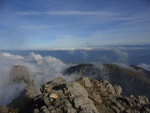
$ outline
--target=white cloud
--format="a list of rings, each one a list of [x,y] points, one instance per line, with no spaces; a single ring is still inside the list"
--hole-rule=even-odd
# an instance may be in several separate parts
[[[150,64],[142,63],[138,65],[138,66],[150,71]]]
[[[30,79],[34,79],[35,84],[36,82],[37,89],[41,89],[39,87],[43,84],[47,82],[56,77],[64,77],[63,72],[67,67],[67,65],[60,60],[50,56],[44,57],[38,54],[31,53],[29,56],[25,57],[8,53],[1,53],[0,56],[0,105],[4,104],[8,104],[10,102],[19,95],[24,88],[24,84],[15,84],[15,83],[10,85],[10,72],[13,66],[17,65],[21,65],[25,66],[28,70],[30,74]]]
[[[120,49],[115,49],[113,50],[114,52],[118,57],[118,62],[122,63],[126,63],[128,59],[129,54],[127,52]]]
[[[34,11],[30,11],[26,12],[18,12],[13,15],[65,15],[63,16],[67,15],[65,16],[69,15],[67,16],[72,15],[90,15],[105,16],[113,16],[118,14],[116,14],[111,12],[103,11],[48,11],[44,12]]]
[[[8,53],[2,53],[1,52],[0,57],[3,57],[11,59],[20,60],[24,59],[25,58],[19,55],[15,55]]]
[[[93,15],[106,16],[110,16],[111,14],[111,16],[115,14],[109,13],[111,12],[101,11],[48,11],[50,12],[46,12],[46,14],[53,15]]]

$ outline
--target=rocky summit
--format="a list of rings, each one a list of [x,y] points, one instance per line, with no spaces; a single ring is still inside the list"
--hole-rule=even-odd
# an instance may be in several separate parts
[[[29,82],[22,94],[16,99],[6,106],[1,106],[0,109],[0,113],[150,113],[150,104],[148,99],[144,96],[135,96],[131,95],[128,97],[122,96],[122,89],[120,86],[116,85],[112,85],[106,80],[97,80],[91,79],[87,77],[82,77],[79,79],[75,81],[67,81],[63,78],[59,77],[52,80],[42,86],[40,90],[42,92],[39,94],[37,94],[35,89],[35,85],[33,81]]]

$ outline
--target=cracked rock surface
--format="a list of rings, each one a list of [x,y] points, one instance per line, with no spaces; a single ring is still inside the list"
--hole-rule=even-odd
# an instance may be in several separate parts
[[[76,81],[70,82],[65,81],[63,78],[57,78],[44,85],[41,90],[42,91],[41,95],[36,98],[37,103],[35,103],[35,106],[39,106],[37,108],[35,107],[33,111],[35,113],[63,113],[133,113],[139,113],[149,113],[150,111],[150,105],[148,99],[144,96],[135,96],[131,95],[130,97],[125,97],[121,95],[122,91],[122,89],[119,85],[112,86],[108,81],[104,80],[100,81],[94,80],[92,80],[87,77],[83,77]],[[50,94],[53,94],[51,93],[57,94],[59,98],[50,98]],[[52,92],[48,92],[43,89],[50,89],[51,91]],[[41,102],[41,100],[43,104],[40,106]],[[60,83],[56,82],[60,80]]]
[[[89,77],[83,77],[75,81],[67,81],[63,78],[59,77],[45,84],[40,88],[41,92],[39,95],[36,93],[34,81],[31,81],[26,87],[22,95],[10,103],[9,105],[0,107],[0,113],[11,113],[9,112],[18,113],[150,113],[150,105],[148,99],[144,96],[134,96],[132,95],[128,97],[122,96],[122,89],[120,86],[116,85],[112,85],[106,80],[102,80],[100,81],[88,78]]]

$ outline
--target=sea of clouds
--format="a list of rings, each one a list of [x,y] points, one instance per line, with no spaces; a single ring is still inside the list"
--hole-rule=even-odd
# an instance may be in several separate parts
[[[21,83],[17,84],[17,83],[10,84],[10,72],[13,66],[20,65],[24,66],[28,69],[31,81],[33,79],[36,85],[37,89],[40,89],[41,85],[57,77],[62,77],[70,81],[75,79],[79,77],[79,75],[73,74],[68,76],[63,74],[66,69],[74,64],[65,63],[59,59],[51,56],[41,56],[40,54],[36,54],[32,52],[27,55],[27,56],[11,54],[7,52],[0,52],[0,105],[4,105],[8,104],[14,99],[19,96],[22,91],[23,91],[25,87],[25,83]],[[113,50],[113,52],[117,57],[117,62],[113,62],[123,66],[127,66],[123,64],[126,63],[129,58],[130,54],[129,54],[125,51],[117,50]],[[140,66],[148,70],[150,70],[150,65],[145,63],[141,63],[137,66]],[[84,51],[83,53],[84,55],[83,56],[85,59],[91,56],[89,55],[87,51]],[[109,76],[105,76],[103,77],[107,77],[103,79],[108,79],[109,81]],[[97,64],[100,62],[93,62],[94,64],[98,63]],[[75,52],[71,53],[68,54],[75,54]],[[98,68],[102,68],[101,66]],[[105,57],[106,59],[108,58],[107,57]],[[96,57],[101,57],[99,56],[98,56]]]

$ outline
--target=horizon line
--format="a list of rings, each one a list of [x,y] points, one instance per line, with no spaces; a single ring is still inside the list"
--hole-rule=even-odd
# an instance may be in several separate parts
[[[56,50],[60,51],[59,50],[63,51],[67,51],[68,49],[68,51],[83,50],[88,50],[86,51],[91,50],[105,50],[103,49],[108,50],[117,48],[120,49],[146,49],[150,48],[150,44],[145,44],[147,45],[112,45],[102,46],[88,47],[69,47],[55,48],[36,48],[26,49],[28,48],[20,49],[0,49],[0,51],[12,51],[10,50],[14,51],[12,50],[21,51],[30,50],[28,51],[33,50],[38,50],[53,51],[58,51]]]

